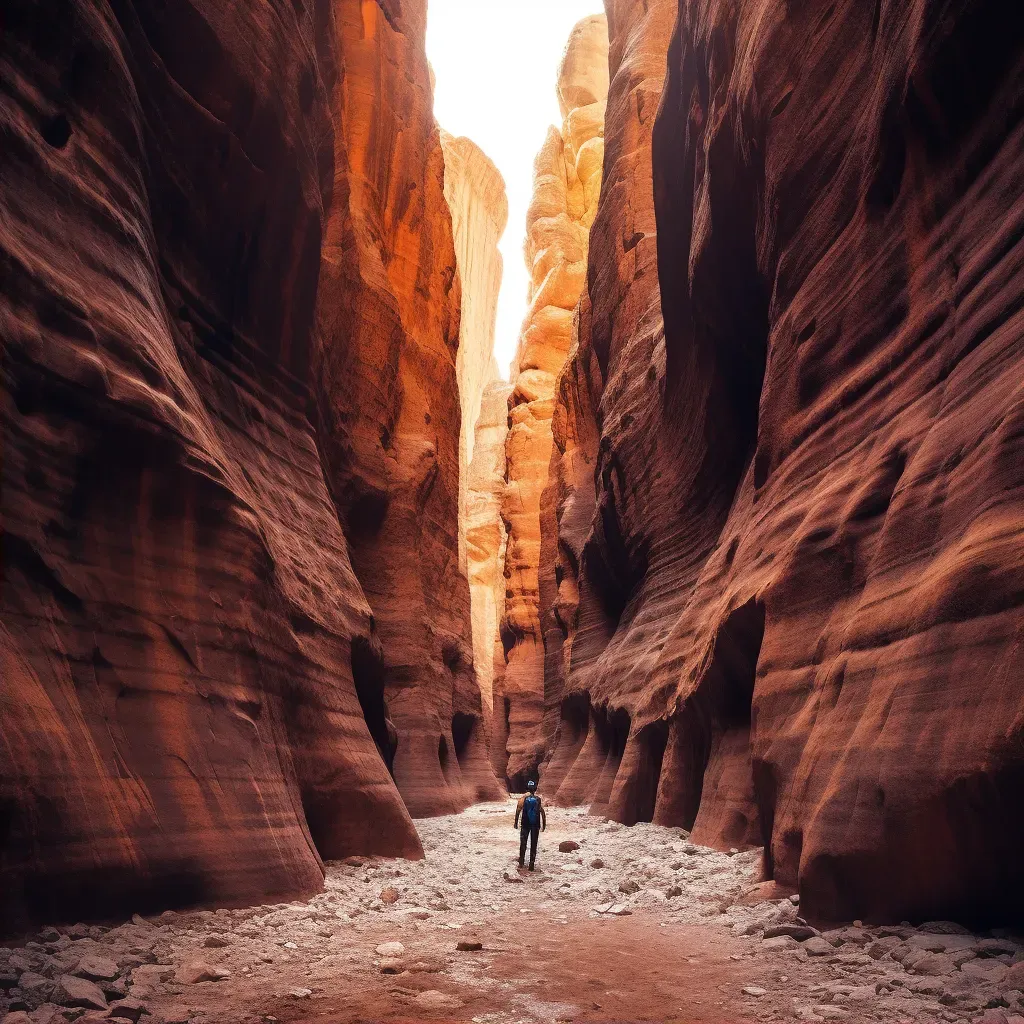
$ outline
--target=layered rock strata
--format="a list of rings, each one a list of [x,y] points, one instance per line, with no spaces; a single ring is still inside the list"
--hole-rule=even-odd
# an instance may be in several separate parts
[[[504,565],[507,539],[501,509],[506,470],[507,404],[512,385],[496,378],[489,383],[483,393],[468,480],[465,517],[468,575],[471,591],[472,629],[475,670],[485,716],[485,730],[496,773],[504,779],[505,761],[503,754],[507,738],[503,708],[493,715],[496,693],[501,695],[504,664],[499,628],[504,613],[505,593]]]
[[[439,131],[433,117],[430,77],[424,49],[426,3],[381,4],[344,0],[336,5],[337,42],[346,64],[333,92],[336,115],[334,199],[325,234],[317,308],[323,353],[316,365],[322,447],[330,488],[341,514],[353,566],[372,609],[379,643],[374,664],[397,736],[392,772],[406,805],[415,817],[461,810],[472,798],[473,786],[465,786],[462,767],[476,775],[490,771],[481,731],[482,709],[472,661],[469,587],[459,565],[460,398],[457,377],[461,292],[449,210],[444,197],[445,164]]]
[[[663,331],[652,294],[628,290],[642,304],[599,325],[596,305],[646,244],[616,253],[592,233],[590,356],[565,377],[568,449],[597,394],[597,491],[593,521],[580,555],[579,595],[557,757],[586,767],[563,775],[562,797],[592,796],[622,821],[644,818],[693,828],[695,840],[723,846],[765,842],[767,873],[801,890],[803,911],[818,918],[1016,920],[1024,910],[1023,826],[1015,809],[1024,790],[1024,706],[1017,680],[1022,565],[1022,296],[1020,169],[1024,155],[1024,48],[1015,13],[997,2],[914,9],[850,3],[793,5],[680,4],[654,140],[653,170]],[[621,129],[613,74],[607,123],[608,168]],[[578,550],[580,530],[562,514],[559,541]],[[647,228],[631,229],[625,208],[611,222],[624,242]],[[603,766],[597,792],[586,783]]]
[[[458,404],[455,376],[459,289],[422,53],[422,4],[350,3],[233,7],[80,3],[16,3],[4,12],[0,166],[0,335],[3,339],[3,574],[0,610],[0,931],[32,919],[69,919],[190,904],[293,898],[322,886],[322,860],[359,852],[418,856],[420,845],[388,768],[399,740],[395,771],[404,785],[419,759],[429,767],[417,809],[463,805],[452,719],[481,714],[468,643],[469,592],[457,569]],[[372,546],[380,509],[405,548]],[[327,217],[324,277],[337,319],[315,303]],[[442,744],[452,751],[447,778],[439,777]],[[409,630],[396,612],[399,601],[413,611]]]
[[[541,509],[552,451],[552,419],[556,379],[569,351],[574,309],[585,281],[588,233],[597,207],[603,155],[603,126],[607,79],[607,23],[603,15],[585,18],[573,29],[558,73],[558,94],[563,123],[561,132],[552,126],[534,164],[534,194],[527,218],[526,260],[531,280],[529,306],[512,369],[507,448],[507,486],[501,507],[508,533],[504,574],[507,581],[505,611],[501,629],[507,664],[496,706],[503,717],[502,731],[507,733],[506,777],[516,786],[535,773],[545,747],[543,723],[545,702],[543,629],[540,615]]]
[[[493,352],[498,298],[502,278],[503,264],[498,245],[508,221],[508,206],[504,180],[495,165],[473,141],[464,137],[454,137],[442,130],[441,139],[445,165],[444,192],[451,214],[456,256],[462,292],[459,348],[456,364],[461,406],[460,463],[460,566],[466,570],[466,505],[470,463],[473,457],[476,426],[485,389],[500,376]]]

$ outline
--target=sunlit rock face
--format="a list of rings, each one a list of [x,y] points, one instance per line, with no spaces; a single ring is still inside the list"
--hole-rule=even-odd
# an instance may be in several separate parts
[[[370,608],[352,568],[318,446],[314,365],[322,363],[313,317],[321,243],[335,159],[332,109],[341,40],[366,28],[359,3],[286,5],[48,3],[5,6],[0,74],[6,84],[0,107],[0,335],[3,339],[3,563],[0,622],[0,932],[32,920],[68,920],[201,902],[217,905],[306,895],[322,886],[321,858],[360,852],[418,854],[420,845],[381,755],[390,746]],[[456,324],[451,321],[436,347],[452,388],[442,395],[439,535],[408,554],[399,578],[434,564],[427,591],[442,594],[456,574],[455,507],[458,423],[454,378]],[[377,344],[375,390],[344,406],[353,422],[392,403],[398,380]],[[363,271],[388,311],[398,306],[378,265],[371,272],[351,238],[345,252],[357,285]],[[382,52],[352,44],[345,52],[349,76],[379,70]],[[340,168],[393,163],[382,149],[355,148]],[[356,190],[343,170],[334,196],[341,211]],[[392,263],[418,262],[406,243],[394,241]],[[382,105],[374,129],[387,137],[395,113]],[[352,112],[337,134],[340,155],[358,117]],[[349,355],[367,340],[354,332],[343,345]],[[396,328],[385,347],[389,353],[405,338]],[[394,108],[410,106],[404,84]]]
[[[544,648],[540,615],[541,503],[552,455],[552,417],[556,379],[569,351],[574,310],[585,281],[588,233],[597,208],[603,152],[603,126],[607,79],[607,22],[602,15],[581,20],[571,34],[558,75],[558,95],[564,121],[561,132],[552,127],[535,161],[533,198],[527,217],[526,261],[530,274],[530,302],[513,366],[507,446],[507,483],[501,507],[508,534],[505,559],[506,601],[501,630],[507,663],[495,706],[504,718],[500,728],[507,733],[507,776],[515,787],[535,773],[544,751]]]
[[[649,218],[619,209],[603,242],[602,217],[616,206],[608,187],[592,235],[589,328],[581,315],[580,354],[564,375],[566,450],[578,444],[597,461],[595,511],[584,542],[567,508],[559,520],[558,542],[579,558],[578,615],[568,629],[568,672],[552,766],[562,764],[561,798],[591,795],[619,820],[653,819],[694,828],[694,839],[721,846],[767,842],[766,871],[801,890],[803,912],[827,918],[1019,920],[1024,908],[1024,827],[1017,809],[1024,786],[1024,716],[1018,670],[1024,482],[1020,305],[1024,298],[1019,191],[1024,56],[1010,6],[988,2],[906,18],[885,4],[683,4],[667,50],[667,80],[654,132],[653,169],[662,328],[654,299],[624,267],[645,265]],[[609,3],[613,75],[606,123],[607,181],[619,180],[613,148],[631,136],[617,112],[617,53],[629,54],[643,33],[619,37],[615,6]],[[643,212],[644,178],[637,173],[636,208]]]
[[[504,760],[500,755],[506,744],[503,708],[499,706],[498,715],[492,715],[495,699],[495,674],[499,674],[497,692],[501,693],[500,679],[504,668],[504,657],[498,630],[505,607],[505,582],[504,575],[506,532],[501,516],[501,502],[505,486],[507,421],[507,401],[512,387],[503,380],[493,379],[483,392],[468,479],[465,524],[468,570],[471,595],[474,665],[485,716],[485,730],[490,750],[498,754],[495,760],[496,771],[504,779]]]
[[[475,431],[485,387],[500,375],[493,353],[497,305],[502,276],[502,258],[497,246],[508,220],[508,205],[504,181],[494,164],[473,141],[464,137],[455,137],[441,130],[441,140],[445,164],[444,192],[451,214],[457,262],[462,291],[459,351],[456,364],[461,406],[460,463],[460,566],[466,570],[465,520],[466,512],[466,488],[474,446]]]
[[[459,763],[477,759],[486,771],[486,745],[473,739],[481,724],[481,703],[472,663],[469,587],[459,565],[459,487],[461,412],[457,373],[461,295],[451,217],[444,193],[445,166],[424,51],[425,1],[394,4],[351,2],[336,3],[336,35],[346,67],[334,90],[337,125],[333,199],[325,237],[318,304],[323,347],[317,370],[321,396],[321,432],[330,487],[341,512],[354,569],[374,613],[377,640],[375,668],[384,682],[388,712],[397,734],[393,773],[406,805],[415,817],[461,810],[471,797]]]

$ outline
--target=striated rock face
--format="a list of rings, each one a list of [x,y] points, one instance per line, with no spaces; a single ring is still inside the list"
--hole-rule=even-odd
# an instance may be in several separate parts
[[[851,3],[729,5],[681,3],[653,145],[662,328],[653,291],[639,283],[631,261],[653,276],[641,187],[624,203],[607,186],[592,238],[589,329],[582,314],[578,355],[561,379],[566,451],[597,452],[595,513],[580,555],[578,608],[553,765],[563,764],[560,797],[593,796],[616,818],[693,826],[695,840],[723,846],[767,842],[766,869],[781,883],[800,886],[803,912],[820,917],[1018,919],[1024,910],[1024,826],[1016,809],[1024,788],[1024,699],[1018,681],[1024,473],[1021,439],[1024,274],[1018,240],[1024,216],[1018,185],[1024,149],[1024,49],[1012,9],[998,2],[903,8]],[[631,143],[641,105],[617,107],[619,75],[613,71],[607,121],[607,182],[629,178],[612,170]],[[609,4],[613,69],[640,45],[640,22],[620,36],[616,4]],[[580,528],[565,506],[557,538],[567,557],[580,549]],[[601,788],[587,788],[600,765]]]
[[[555,493],[541,527],[555,556],[550,601],[544,603],[547,689],[553,698],[562,697],[550,759],[544,770],[546,788],[560,787],[555,799],[570,803],[585,801],[628,822],[652,815],[654,794],[612,793],[637,699],[646,684],[655,619],[669,629],[681,612],[674,595],[675,551],[683,537],[664,527],[676,505],[673,453],[669,440],[674,418],[663,409],[664,344],[657,268],[655,210],[650,188],[652,132],[665,73],[665,57],[677,7],[673,0],[661,0],[643,7],[628,3],[608,3],[611,75],[605,128],[605,183],[591,233],[587,290],[580,304],[576,343],[559,380],[551,486]],[[617,629],[640,582],[651,595],[644,602],[646,638],[619,657]]]
[[[382,4],[344,0],[336,5],[337,41],[346,63],[334,92],[337,115],[334,197],[326,232],[317,306],[324,351],[317,365],[321,437],[331,491],[340,510],[355,571],[373,611],[379,644],[372,669],[384,683],[388,711],[397,734],[393,773],[407,807],[415,817],[461,810],[472,796],[460,769],[471,764],[470,775],[488,772],[479,694],[472,663],[469,587],[459,565],[460,398],[456,375],[461,297],[450,216],[444,195],[444,156],[433,112],[428,68],[424,53],[425,1]]]
[[[588,234],[598,201],[603,150],[604,101],[607,90],[607,24],[603,15],[583,19],[572,31],[558,75],[558,95],[564,120],[561,132],[552,127],[535,162],[534,196],[527,217],[526,259],[531,279],[530,303],[513,366],[507,447],[507,486],[501,507],[508,533],[504,573],[507,581],[505,615],[501,628],[507,663],[501,692],[495,702],[506,719],[500,728],[508,733],[506,775],[515,786],[535,772],[544,750],[544,646],[540,615],[539,572],[543,559],[540,528],[541,508],[552,451],[552,418],[556,377],[569,351],[574,309],[585,281]]]
[[[459,552],[460,566],[466,570],[466,489],[474,446],[475,429],[485,388],[500,375],[493,354],[496,313],[503,267],[498,245],[507,223],[508,209],[504,180],[493,163],[474,142],[464,137],[454,137],[441,130],[441,140],[445,163],[444,192],[451,214],[457,262],[462,292],[459,349],[456,364],[461,406],[460,463],[460,517]]]
[[[495,378],[483,392],[467,486],[465,529],[472,615],[473,660],[483,708],[490,750],[494,752],[494,769],[504,778],[505,759],[502,755],[507,739],[503,713],[492,715],[496,690],[500,695],[504,664],[499,629],[505,606],[505,582],[504,575],[506,532],[501,516],[501,502],[505,485],[507,421],[507,404],[512,385]]]
[[[195,902],[227,903],[307,894],[322,886],[321,858],[360,852],[415,855],[419,843],[380,753],[390,747],[372,613],[353,571],[309,415],[326,392],[311,390],[312,368],[368,343],[356,330],[321,354],[313,324],[320,249],[333,166],[331,106],[340,41],[347,47],[359,3],[332,5],[80,3],[16,2],[4,12],[0,166],[0,335],[3,339],[3,569],[0,638],[0,930],[28,919],[63,919]],[[400,579],[428,566],[429,612],[442,627],[469,604],[454,594],[458,406],[453,379],[457,317],[427,303],[443,380],[437,442],[419,441],[420,492],[434,490],[414,550],[386,569]],[[353,392],[343,410],[359,419],[420,386],[376,354],[375,390]],[[348,167],[399,163],[383,145],[345,153],[356,112],[340,128],[338,211],[358,193]],[[350,241],[349,306],[395,306]],[[351,47],[346,80],[380,65],[381,55]],[[449,241],[437,272],[451,285],[455,265]],[[382,107],[374,129],[386,136],[394,113]],[[394,262],[416,261],[417,252],[395,243]],[[470,657],[453,643],[447,662],[456,668]],[[368,518],[355,515],[354,554]],[[385,348],[401,350],[404,337],[395,330]],[[436,147],[436,207],[443,210]],[[380,632],[392,638],[386,600]],[[366,303],[353,297],[365,280]]]

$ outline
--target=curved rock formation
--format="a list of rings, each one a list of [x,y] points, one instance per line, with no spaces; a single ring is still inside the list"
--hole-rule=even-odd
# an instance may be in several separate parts
[[[469,590],[459,564],[460,397],[456,379],[461,294],[450,217],[444,195],[444,161],[424,50],[425,2],[396,5],[352,1],[336,4],[338,46],[345,58],[345,73],[338,79],[334,200],[326,232],[317,306],[324,351],[317,365],[323,449],[331,490],[342,516],[354,568],[374,614],[387,707],[398,736],[393,773],[407,807],[415,817],[459,811],[470,800],[459,765],[467,756],[464,718],[479,722],[482,713],[472,660]],[[470,754],[487,767],[483,745]]]
[[[499,634],[499,626],[504,613],[505,597],[504,569],[506,536],[501,510],[506,468],[507,404],[512,385],[497,378],[489,383],[483,393],[468,480],[465,526],[469,582],[471,590],[472,627],[475,670],[484,713],[485,732],[496,771],[504,778],[505,758],[501,756],[507,740],[503,707],[494,716],[495,692],[500,693],[504,667],[504,657]]]
[[[457,262],[462,291],[459,349],[456,364],[461,403],[460,468],[460,566],[466,570],[466,541],[465,537],[466,493],[470,463],[473,457],[475,431],[485,388],[500,375],[493,353],[496,315],[503,266],[498,244],[507,224],[508,206],[504,180],[495,165],[474,142],[464,137],[454,137],[442,130],[441,141],[445,163],[444,192],[451,214]]]
[[[16,3],[4,13],[0,170],[4,437],[2,630],[0,644],[0,929],[18,922],[205,902],[227,903],[307,894],[322,885],[321,859],[361,851],[417,855],[420,843],[374,742],[386,753],[389,735],[375,663],[372,614],[352,569],[310,421],[311,367],[318,359],[314,312],[322,227],[333,180],[331,93],[337,64],[332,6],[210,5],[80,3]],[[449,443],[453,496],[457,425]],[[454,535],[444,556],[455,573]]]
[[[502,632],[507,661],[499,703],[508,726],[506,775],[516,787],[536,771],[544,751],[544,644],[540,615],[541,507],[552,451],[552,418],[555,382],[569,350],[574,308],[584,285],[588,234],[599,196],[603,148],[604,101],[607,88],[607,23],[603,15],[583,19],[572,31],[558,74],[558,96],[564,121],[561,133],[552,126],[535,162],[534,196],[527,217],[526,260],[531,280],[530,301],[512,370],[512,393],[509,399],[508,482],[501,511],[508,531],[505,565],[507,590]]]
[[[563,798],[591,797],[622,821],[646,818],[693,828],[695,839],[722,846],[767,842],[766,871],[801,890],[803,912],[820,917],[1018,919],[1024,910],[1024,829],[1017,809],[1024,786],[1024,705],[1017,680],[1022,565],[1022,263],[1020,250],[1024,51],[1015,13],[999,2],[905,8],[855,3],[729,5],[681,3],[653,147],[662,331],[653,290],[636,282],[651,222],[606,191],[591,241],[589,354],[563,375],[567,446],[587,447],[588,402],[599,398],[595,516],[580,556],[579,603],[556,755]],[[612,150],[637,114],[616,104],[618,74],[613,74],[607,121],[607,182],[625,180]],[[615,8],[640,18],[636,5],[611,4],[612,64],[636,45],[638,30],[619,35]],[[558,540],[568,552],[579,550],[580,529],[563,512]]]

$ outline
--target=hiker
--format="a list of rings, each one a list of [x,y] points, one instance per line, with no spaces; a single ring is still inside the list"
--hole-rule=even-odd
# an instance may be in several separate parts
[[[546,817],[541,799],[536,793],[536,782],[532,780],[527,783],[527,794],[519,800],[516,810],[514,828],[519,828],[521,819],[519,866],[523,868],[528,838],[530,842],[530,857],[529,870],[534,872],[539,832],[546,829]]]

